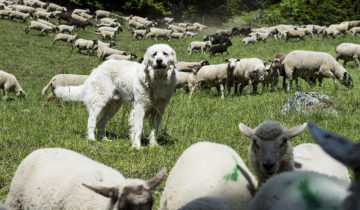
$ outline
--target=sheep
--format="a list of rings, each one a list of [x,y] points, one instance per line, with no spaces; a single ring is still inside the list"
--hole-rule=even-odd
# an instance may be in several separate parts
[[[53,32],[54,31],[56,30],[56,26],[53,24],[47,21],[41,19],[37,19],[36,21],[43,24],[48,26],[52,28]]]
[[[174,30],[169,30],[163,29],[152,27],[151,29],[150,27],[150,32],[146,34],[146,38],[151,37],[155,37],[155,41],[157,41],[157,38],[160,37],[165,37],[169,39],[170,38],[173,31]]]
[[[51,87],[53,91],[47,96],[42,105],[43,106],[45,106],[49,101],[55,97],[63,108],[63,104],[61,100],[58,96],[54,94],[54,90],[58,87],[71,86],[78,86],[84,84],[84,83],[89,76],[90,75],[85,75],[65,74],[59,74],[52,77],[47,85],[43,88],[42,92],[42,96],[44,96],[45,95],[47,90]]]
[[[195,76],[193,72],[188,72],[178,71],[177,76],[177,83],[176,88],[180,88],[185,87],[186,92],[190,92],[189,97],[190,99],[192,96],[192,94],[195,87]]]
[[[234,70],[234,81],[235,79],[234,88],[234,94],[237,94],[237,89],[240,82],[240,94],[242,93],[243,89],[246,85],[250,85],[249,86],[248,94],[250,94],[251,89],[253,89],[253,93],[257,93],[257,87],[258,83],[263,81],[265,78],[265,67],[264,63],[265,62],[260,59],[256,58],[242,58],[239,63],[238,61],[236,68]]]
[[[185,32],[186,37],[188,37],[192,38],[199,33],[187,32],[189,31]]]
[[[142,38],[146,37],[146,32],[147,34],[148,30],[133,30],[132,33],[134,37],[134,39],[138,39],[139,36]]]
[[[198,26],[193,26],[195,25],[191,26],[187,26],[186,29],[188,31],[195,32],[199,30],[201,28]]]
[[[24,21],[22,22],[26,22],[26,19],[30,17],[30,14],[28,13],[24,13],[16,11],[10,11],[9,15],[8,16],[10,20],[13,20],[13,18],[20,19]]]
[[[17,4],[9,6],[11,7],[16,11],[24,13],[27,13],[31,14],[35,12],[35,8],[27,6],[22,5],[18,5]]]
[[[122,31],[121,27],[107,27],[103,26],[105,27],[101,27],[97,29],[97,32],[106,31],[115,32],[117,34],[121,31]]]
[[[200,68],[206,65],[210,65],[208,61],[209,60],[203,60],[199,62],[177,62],[175,65],[175,66],[178,71],[187,72],[191,72],[195,75],[196,75]]]
[[[304,39],[304,38],[307,33],[306,31],[298,30],[288,30],[286,33],[286,41],[287,43],[288,39],[293,38]]]
[[[349,23],[343,23],[339,24],[333,24],[328,27],[330,29],[334,29],[345,35],[347,30],[348,30],[349,26]]]
[[[113,26],[117,26],[121,25],[116,21],[118,20],[111,18],[102,18],[101,20],[100,18],[100,23],[103,24],[109,24]]]
[[[173,25],[172,24],[168,26],[168,29],[172,29],[172,30],[184,33],[186,32],[186,28],[184,28],[179,26]]]
[[[22,89],[15,76],[11,74],[4,71],[0,70],[0,86],[3,91],[3,95],[2,100],[6,101],[8,97],[8,93],[10,92],[14,92],[15,93],[17,97],[25,97],[25,91]]]
[[[74,9],[72,13],[74,14],[78,14],[78,15],[82,13],[88,13],[89,15],[90,11],[89,9]]]
[[[62,23],[61,22],[61,20],[65,20],[68,24],[73,18],[72,19],[71,14],[61,12],[61,13],[56,14],[56,15],[58,18],[58,24]]]
[[[200,50],[202,54],[203,54],[205,50],[211,46],[211,41],[199,42],[201,41],[194,41],[189,44],[188,51],[189,55],[191,54],[194,49]]]
[[[128,60],[135,59],[138,57],[135,54],[131,53],[129,54],[131,55],[125,55],[113,54],[107,57],[106,56],[106,60],[112,59],[121,60]]]
[[[52,28],[42,23],[35,21],[30,21],[30,26],[29,26],[25,29],[25,33],[28,34],[28,32],[32,29],[40,30],[40,34],[43,34],[44,31],[46,34],[51,31],[55,31],[55,28]]]
[[[185,28],[190,24],[188,23],[178,23],[178,26],[184,28]]]
[[[333,28],[326,28],[323,33],[323,36],[324,38],[328,36],[326,35],[330,35],[334,40],[336,35],[341,33],[340,31]]]
[[[3,20],[5,15],[6,16],[9,18],[9,14],[11,13],[11,10],[7,10],[3,9],[5,10],[0,10],[0,17],[1,15]]]
[[[171,32],[170,38],[172,38],[183,39],[185,35],[185,33],[183,33],[173,32],[172,34]]]
[[[39,18],[43,18],[48,20],[49,22],[50,18],[54,17],[53,13],[52,12],[36,11],[35,14],[36,17]]]
[[[78,27],[83,29],[84,31],[85,29],[85,27],[88,26],[93,26],[93,24],[89,21],[81,21],[74,19],[70,19],[69,24],[70,25],[74,25]]]
[[[88,15],[90,14],[82,12],[81,11],[80,16],[87,19],[88,20],[90,20],[94,18],[93,15]]]
[[[359,209],[359,203],[358,198],[360,194],[359,189],[359,149],[358,145],[345,138],[327,131],[318,128],[314,122],[308,122],[310,132],[315,141],[328,153],[333,157],[347,166],[353,169],[355,173],[355,178],[352,184],[345,182],[334,177],[330,177],[313,172],[287,172],[273,177],[266,182],[259,190],[249,206],[248,210],[260,210],[264,209],[275,210],[292,209],[297,210],[320,209],[339,209],[348,210]]]
[[[112,48],[110,47],[115,46],[115,43],[112,41],[108,42],[110,43],[105,43],[99,40],[98,41],[97,56],[98,57],[101,59],[103,58],[101,56],[102,54],[106,47],[107,48]]]
[[[138,17],[140,18],[135,18],[134,20],[139,23],[144,25],[145,28],[147,28],[151,26],[155,26],[155,22],[153,21],[147,20],[143,18],[142,18]]]
[[[280,73],[278,69],[277,68],[277,63],[280,63],[280,59],[275,58],[269,65],[267,65],[265,69],[266,71],[265,77],[263,83],[263,90],[266,89],[271,85],[271,91],[274,91],[278,84]]]
[[[232,36],[232,30],[230,29],[220,29],[218,30],[217,30],[215,34],[219,34],[218,35],[227,37]]]
[[[360,27],[354,27],[350,29],[349,32],[351,32],[354,38],[356,34],[360,34]]]
[[[168,24],[171,24],[174,20],[174,18],[166,17],[164,17],[164,22]]]
[[[101,35],[103,40],[106,40],[108,37],[111,41],[112,40],[116,38],[116,32],[103,30],[101,31],[99,32],[101,33],[96,33]]]
[[[256,37],[257,41],[263,41],[265,43],[268,38],[269,38],[270,34],[270,32],[267,32],[263,33],[256,33]]]
[[[96,11],[95,12],[95,16],[97,21],[99,19],[97,18],[110,17],[110,15],[111,13],[107,11],[103,10],[98,10]]]
[[[203,29],[209,28],[208,27],[199,23],[195,22],[193,25],[193,26],[197,26],[201,32]]]
[[[48,11],[54,11],[67,12],[67,9],[66,8],[53,3],[49,3],[48,7],[47,8]]]
[[[257,41],[257,38],[255,37],[247,37],[243,39],[242,38],[242,42],[246,45],[250,43],[254,43],[253,44]]]
[[[198,142],[186,149],[179,158],[170,172],[165,184],[165,187],[160,200],[160,210],[165,210],[180,209],[184,210],[207,209],[228,209],[246,209],[251,200],[257,186],[256,180],[244,163],[243,159],[231,148],[226,145],[208,142]]]
[[[125,51],[121,51],[116,49],[114,49],[107,47],[103,47],[101,51],[100,58],[103,60],[105,60],[106,57],[114,54],[121,55],[126,55],[126,52]]]
[[[360,44],[348,43],[341,43],[343,44],[339,44],[336,48],[336,60],[343,59],[344,61],[344,67],[345,67],[347,62],[352,60],[356,60],[355,61],[359,68],[360,68],[359,58],[360,56]]]
[[[74,41],[80,37],[77,35],[70,35],[62,33],[58,33],[55,37],[53,41],[52,45],[55,45],[56,42],[60,40],[61,41],[70,42],[72,45]]]
[[[71,16],[73,18],[80,21],[87,21],[87,19],[80,16],[76,14],[72,13]]]
[[[72,34],[72,33],[75,28],[75,26],[61,25],[57,26],[56,25],[56,29],[58,29],[60,33],[67,32],[70,34]]]
[[[238,63],[240,59],[234,58],[230,58],[232,59],[224,59],[227,63],[212,65],[206,65],[200,68],[195,78],[195,87],[194,89],[203,83],[210,85],[216,86],[219,92],[221,91],[221,98],[224,99],[224,86],[226,83],[228,91],[229,94],[233,81],[233,72]]]
[[[219,45],[211,47],[209,51],[210,52],[210,56],[214,56],[218,53],[224,54],[222,53],[227,52],[228,55],[230,53],[227,51],[228,47],[232,46],[232,45],[231,41],[230,43],[228,43],[224,45]]]
[[[81,38],[76,40],[72,47],[71,54],[75,48],[77,48],[79,49],[79,53],[81,53],[81,50],[87,50],[87,55],[89,55],[89,51],[92,50],[92,55],[97,48],[98,46],[98,41],[96,40],[89,40],[81,39]]]
[[[319,34],[323,32],[326,28],[326,26],[313,25],[313,32]]]
[[[300,76],[304,78],[314,77],[318,79],[319,83],[319,88],[321,88],[323,78],[333,78],[334,84],[336,89],[338,89],[337,79],[344,85],[349,89],[353,88],[353,84],[351,74],[346,71],[330,54],[323,52],[317,52],[301,50],[294,50],[288,54],[283,61],[286,78],[286,91],[288,92],[290,89],[290,82],[294,79]]]
[[[6,205],[15,210],[26,209],[73,209],[106,210],[115,209],[119,210],[126,209],[151,209],[154,199],[151,192],[161,183],[165,176],[167,171],[165,167],[161,169],[158,173],[147,181],[139,179],[133,179],[125,178],[121,173],[114,169],[104,165],[74,151],[60,148],[44,148],[33,151],[19,165],[14,175],[6,201]]]
[[[132,26],[136,28],[136,29],[145,28],[146,28],[145,25],[136,21],[131,19],[132,20],[129,20],[128,24],[128,28],[129,30],[131,25]]]

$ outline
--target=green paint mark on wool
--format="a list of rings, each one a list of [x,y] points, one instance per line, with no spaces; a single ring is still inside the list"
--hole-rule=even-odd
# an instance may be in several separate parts
[[[307,209],[312,210],[318,209],[322,208],[322,206],[316,195],[310,188],[310,182],[306,177],[303,181],[302,180],[298,186],[299,192],[300,190],[301,195],[305,202],[307,206]]]
[[[231,180],[232,181],[236,182],[238,178],[238,165],[239,165],[235,157],[233,156],[232,156],[235,162],[235,166],[231,173],[229,173],[224,176],[223,175],[223,179],[225,179],[227,181]]]

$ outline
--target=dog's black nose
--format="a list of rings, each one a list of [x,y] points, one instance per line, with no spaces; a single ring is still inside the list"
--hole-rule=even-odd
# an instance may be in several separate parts
[[[163,60],[159,58],[157,60],[156,58],[156,62],[159,66],[161,64]]]

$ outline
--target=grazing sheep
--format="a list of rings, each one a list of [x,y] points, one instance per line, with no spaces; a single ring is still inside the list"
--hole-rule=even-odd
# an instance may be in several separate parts
[[[55,16],[59,17],[58,18],[58,24],[60,24],[62,19],[63,20],[65,20],[68,24],[73,18],[72,19],[71,14],[61,12],[61,13],[56,14]]]
[[[359,58],[360,56],[360,44],[348,43],[341,43],[343,44],[339,44],[336,48],[336,60],[343,59],[344,61],[344,67],[345,67],[347,62],[352,60],[356,60],[355,61],[359,68],[360,68]]]
[[[53,3],[49,3],[48,7],[47,8],[48,11],[55,11],[66,12],[67,10],[66,8]]]
[[[93,25],[90,21],[86,20],[88,21],[80,21],[72,18],[71,20],[70,18],[69,25],[74,25],[79,28],[83,28],[81,29],[85,30],[85,27],[88,26],[93,26]]]
[[[81,39],[81,38],[76,40],[72,47],[71,54],[75,48],[77,48],[79,49],[79,53],[81,53],[81,50],[87,50],[87,55],[89,55],[89,51],[92,50],[92,55],[97,48],[98,46],[98,41],[96,40],[89,40]]]
[[[101,50],[100,58],[103,60],[107,59],[105,58],[107,57],[114,54],[121,55],[126,55],[126,52],[125,51],[121,51],[116,49],[113,49],[109,47],[103,47]]]
[[[209,51],[210,52],[210,56],[214,56],[218,53],[224,54],[222,53],[226,52],[228,54],[230,53],[226,50],[231,46],[232,46],[232,45],[231,41],[230,43],[228,43],[224,45],[219,45],[211,47]]]
[[[211,34],[213,35],[208,35],[204,37],[203,41],[211,41],[212,46],[213,45],[216,44],[222,44],[231,43],[231,40],[228,38],[227,37],[216,34]]]
[[[64,25],[60,25],[55,27],[57,28],[55,29],[58,29],[60,33],[67,32],[70,34],[72,34],[72,33],[75,28],[74,24],[73,26]]]
[[[53,41],[53,44],[51,45],[55,45],[56,42],[60,40],[61,41],[70,42],[72,45],[74,41],[80,37],[77,35],[70,35],[62,33],[58,33],[55,37]]]
[[[188,31],[195,32],[199,31],[200,27],[198,26],[193,26],[195,25],[191,26],[192,25],[186,27],[187,32]]]
[[[44,96],[47,90],[51,87],[52,91],[46,98],[41,106],[45,106],[49,101],[55,97],[62,107],[63,105],[63,104],[60,98],[62,94],[55,95],[54,93],[56,89],[57,88],[67,86],[78,86],[84,84],[84,83],[89,76],[87,75],[64,74],[63,74],[58,74],[51,78],[48,84],[43,88],[42,92],[42,96]]]
[[[8,13],[8,17],[11,21],[12,20],[14,19],[12,18],[19,19],[23,20],[23,22],[26,22],[26,19],[30,17],[30,14],[28,13],[24,13],[16,11],[10,11],[9,15]]]
[[[206,65],[200,68],[200,69],[197,73],[195,80],[196,85],[195,88],[203,84],[204,84],[217,87],[217,88],[220,93],[221,90],[221,98],[224,99],[224,86],[226,83],[228,91],[229,94],[233,81],[233,72],[238,63],[240,59],[232,58],[230,59],[224,59],[227,63],[212,65]]]
[[[135,54],[131,53],[129,54],[131,55],[125,55],[113,54],[107,57],[106,56],[106,60],[112,59],[119,60],[128,60],[135,59],[138,57]]]
[[[51,19],[49,18],[55,17],[52,12],[38,11],[36,11],[35,14],[36,17],[39,18],[43,18],[49,21]]]
[[[246,45],[250,43],[254,43],[253,44],[257,41],[257,38],[255,37],[247,37],[243,39],[242,38],[242,42]]]
[[[134,30],[130,33],[132,33],[134,37],[134,39],[138,39],[139,36],[142,38],[146,37],[146,32],[147,34],[148,30]]]
[[[150,32],[146,34],[146,38],[151,37],[155,37],[155,41],[157,41],[157,38],[160,37],[164,37],[170,39],[171,37],[172,32],[173,34],[173,30],[169,30],[163,29],[152,27],[151,29],[150,27]]]
[[[25,29],[25,33],[28,34],[28,32],[32,29],[40,30],[40,34],[43,34],[44,31],[46,34],[51,31],[55,31],[55,28],[50,27],[42,23],[35,21],[30,21],[30,26],[29,26]]]
[[[101,33],[97,33],[95,34],[99,34],[101,35],[103,40],[106,40],[108,37],[111,41],[112,40],[116,38],[116,32],[103,30],[101,31],[99,32]]]
[[[178,77],[176,88],[178,89],[179,88],[185,87],[186,92],[190,92],[189,97],[190,99],[192,96],[192,94],[196,84],[195,83],[195,76],[193,72],[188,72],[178,71],[177,75]]]
[[[201,41],[194,41],[189,44],[188,51],[189,55],[191,54],[194,49],[200,50],[202,54],[203,54],[205,50],[211,46],[211,41],[199,42]]]
[[[170,172],[166,182],[165,187],[160,200],[160,210],[164,210],[183,209],[181,210],[217,209],[216,206],[219,206],[223,209],[246,209],[251,200],[257,186],[256,180],[244,163],[243,159],[231,148],[225,145],[207,142],[199,142],[186,149],[179,158]],[[203,202],[196,202],[200,199]]]
[[[166,168],[162,168],[158,173],[147,181],[139,179],[127,179],[118,171],[86,157],[76,152],[60,148],[45,148],[36,150],[30,154],[21,162],[14,175],[6,201],[6,205],[15,210],[26,209],[77,209],[100,210],[107,210],[114,209],[118,210],[133,209],[152,209],[153,200],[152,191],[159,185],[166,175]]]
[[[97,10],[96,12],[95,10],[96,20],[98,20],[100,18],[106,17],[110,17],[111,13],[107,11],[103,10]]]
[[[9,91],[10,92],[14,92],[15,93],[17,97],[25,97],[25,91],[22,89],[15,76],[9,73],[0,70],[0,87],[3,91],[3,95],[2,100],[7,100]]]
[[[198,70],[202,67],[206,65],[210,65],[208,61],[207,60],[203,60],[199,62],[179,62],[175,65],[177,70],[180,71],[187,72],[191,72],[195,75],[197,74]]]
[[[354,27],[350,29],[349,32],[351,32],[354,38],[356,34],[360,34],[360,27]]]
[[[308,78],[313,77],[318,79],[319,83],[319,88],[321,88],[323,78],[333,78],[334,84],[336,89],[338,89],[337,79],[350,90],[353,86],[352,78],[351,76],[330,54],[323,52],[318,52],[299,50],[294,50],[288,54],[283,61],[286,77],[286,91],[290,91],[290,82],[294,79],[298,77]]]
[[[257,93],[257,87],[258,83],[263,81],[265,78],[265,73],[266,75],[264,62],[260,59],[256,58],[243,58],[238,63],[235,69],[234,70],[234,78],[235,82],[234,87],[234,94],[237,94],[237,89],[240,82],[240,94],[242,94],[243,88],[247,85],[249,85],[248,95],[249,93],[250,95],[251,89],[253,89],[253,93]]]

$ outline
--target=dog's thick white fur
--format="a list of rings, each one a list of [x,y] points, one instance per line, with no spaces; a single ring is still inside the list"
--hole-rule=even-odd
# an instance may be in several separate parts
[[[129,123],[131,128],[130,135],[131,145],[136,148],[141,148],[141,135],[143,127],[143,120],[145,116],[149,116],[149,121],[151,130],[149,137],[151,147],[157,145],[156,137],[160,123],[166,107],[174,91],[177,81],[177,72],[175,68],[176,58],[176,53],[168,44],[157,44],[148,48],[144,56],[144,61],[140,64],[136,62],[121,60],[109,60],[104,62],[93,70],[83,86],[73,87],[68,87],[68,94],[72,92],[71,88],[74,88],[74,96],[79,96],[79,87],[83,88],[81,96],[83,101],[87,107],[89,113],[88,124],[88,139],[95,140],[95,136],[94,132],[96,127],[98,128],[98,133],[101,137],[106,138],[104,129],[107,122],[118,110],[123,103],[128,104],[130,111]],[[102,114],[97,124],[96,121],[101,112]]]

